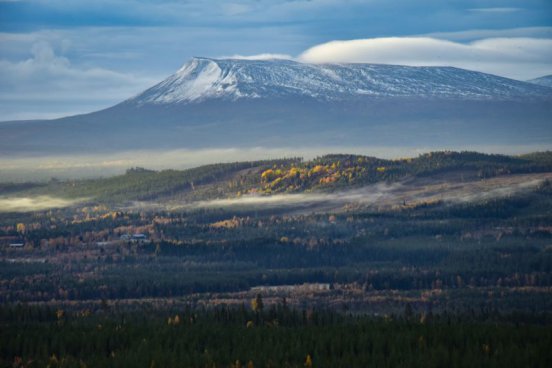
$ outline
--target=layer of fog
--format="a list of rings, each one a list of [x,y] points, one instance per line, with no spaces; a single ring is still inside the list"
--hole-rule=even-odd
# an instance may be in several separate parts
[[[171,208],[176,209],[180,207],[187,208],[226,208],[230,207],[259,208],[267,209],[271,208],[288,207],[310,207],[315,206],[319,211],[321,206],[326,206],[330,207],[341,206],[347,203],[375,203],[393,198],[395,192],[399,192],[403,185],[398,183],[390,184],[379,183],[358,189],[333,193],[310,193],[265,195],[248,195],[237,198],[223,199],[218,199],[206,201],[199,201],[180,205],[176,205]]]
[[[224,208],[229,209],[265,209],[284,208],[317,212],[330,211],[338,211],[361,208],[370,208],[377,210],[434,203],[453,204],[484,201],[499,198],[503,198],[533,190],[545,180],[552,180],[552,173],[536,174],[512,175],[483,180],[476,180],[464,182],[456,182],[452,180],[444,180],[412,179],[390,184],[380,183],[366,186],[358,189],[329,193],[280,194],[268,196],[258,195],[250,195],[228,199],[219,199],[186,203],[172,203],[166,206],[170,209]]]
[[[0,197],[0,212],[25,212],[38,211],[56,208],[68,207],[77,204],[83,200],[72,200],[42,195],[43,196],[15,197]]]
[[[60,179],[93,178],[110,176],[124,173],[126,169],[133,167],[142,167],[159,170],[164,169],[183,169],[208,164],[226,162],[245,161],[291,157],[302,157],[307,160],[322,155],[330,153],[345,153],[366,155],[384,158],[415,157],[422,153],[440,150],[468,150],[489,153],[518,154],[552,149],[551,145],[512,145],[445,147],[434,146],[430,147],[392,147],[388,146],[380,147],[349,147],[336,145],[329,147],[316,147],[302,148],[292,147],[270,148],[257,147],[253,148],[222,148],[190,150],[186,149],[168,150],[139,150],[116,153],[88,155],[66,155],[31,157],[26,156],[0,157],[0,182],[45,181],[54,177]]]
[[[513,175],[488,179],[463,182],[443,179],[411,179],[396,183],[379,183],[356,189],[329,193],[314,192],[295,194],[257,195],[247,195],[236,198],[189,202],[171,201],[163,203],[147,202],[138,202],[127,208],[146,210],[162,209],[173,210],[191,210],[204,208],[247,209],[259,209],[266,210],[282,208],[294,211],[321,212],[365,208],[379,210],[428,203],[436,203],[455,204],[465,202],[475,202],[505,197],[533,190],[545,180],[552,180],[552,173]],[[76,199],[65,199],[45,195],[20,197],[0,196],[0,212],[27,212],[74,206],[87,200],[86,198]]]

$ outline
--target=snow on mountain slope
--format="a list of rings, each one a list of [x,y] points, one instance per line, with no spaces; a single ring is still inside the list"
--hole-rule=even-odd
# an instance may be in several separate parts
[[[229,100],[248,98],[272,98],[296,96],[310,97],[321,100],[337,100],[366,97],[410,97],[460,99],[503,99],[551,96],[552,92],[546,88],[527,83],[478,72],[449,67],[418,67],[372,64],[307,64],[286,60],[257,61],[253,60],[194,58],[172,76],[126,102],[140,104],[165,104],[199,102],[209,99],[218,98]]]
[[[549,75],[530,80],[527,81],[527,82],[538,85],[548,87],[552,87],[552,75]]]

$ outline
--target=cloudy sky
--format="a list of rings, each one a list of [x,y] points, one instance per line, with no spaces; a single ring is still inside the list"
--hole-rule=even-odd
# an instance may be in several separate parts
[[[548,0],[214,0],[206,1],[188,0],[0,0],[0,120],[40,118],[49,118],[92,111],[110,106],[132,96],[175,71],[192,56],[224,57],[275,54],[305,62],[366,62],[414,65],[451,65],[524,80],[552,73],[552,1]]]

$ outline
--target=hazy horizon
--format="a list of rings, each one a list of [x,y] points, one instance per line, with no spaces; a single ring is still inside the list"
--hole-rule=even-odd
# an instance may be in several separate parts
[[[416,147],[394,147],[390,146],[374,147],[350,147],[344,146],[299,148],[294,147],[268,148],[257,147],[249,148],[231,148],[205,149],[141,150],[89,155],[81,154],[42,156],[44,155],[0,158],[0,183],[4,182],[45,181],[55,178],[60,180],[98,178],[123,174],[128,168],[139,167],[155,170],[173,169],[178,170],[187,169],[210,164],[298,157],[309,160],[319,156],[330,154],[355,154],[387,159],[407,158],[434,151],[473,151],[491,154],[518,155],[552,150],[552,145],[540,144],[532,145],[492,145]]]

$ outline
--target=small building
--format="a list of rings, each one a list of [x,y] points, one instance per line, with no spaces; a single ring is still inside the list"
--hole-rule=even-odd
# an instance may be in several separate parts
[[[12,248],[23,248],[25,244],[24,240],[20,239],[16,240],[15,240],[9,243],[9,247]]]
[[[120,236],[120,240],[125,241],[129,241],[135,243],[144,243],[148,241],[148,239],[146,235],[142,233],[139,233],[131,235],[127,233],[128,234],[123,234]]]
[[[129,234],[123,234],[120,236],[120,240],[126,241],[130,241],[131,239],[131,235]]]
[[[141,243],[147,242],[148,240],[146,235],[142,233],[137,233],[139,234],[133,234],[131,238],[131,240],[132,242]]]
[[[24,239],[18,236],[9,235],[7,236],[0,236],[0,247],[5,248],[3,247],[15,248],[19,248],[24,247],[25,243]]]

